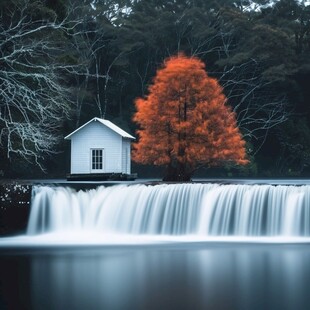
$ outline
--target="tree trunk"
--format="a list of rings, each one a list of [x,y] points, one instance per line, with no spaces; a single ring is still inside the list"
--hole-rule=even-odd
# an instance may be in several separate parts
[[[192,174],[186,170],[186,165],[181,163],[177,163],[176,167],[172,165],[170,165],[167,167],[166,174],[163,179],[163,181],[172,182],[190,182]]]

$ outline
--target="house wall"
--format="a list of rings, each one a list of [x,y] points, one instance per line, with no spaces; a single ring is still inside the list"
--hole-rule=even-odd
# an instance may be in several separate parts
[[[124,139],[123,137],[122,146],[122,169],[123,173],[130,174],[131,172],[131,155],[130,157],[131,151],[131,144],[129,139]]]
[[[122,172],[122,137],[109,128],[96,121],[93,121],[83,128],[82,128],[71,137],[71,174],[91,173],[91,149],[97,148],[104,149],[103,170],[97,172],[112,173],[121,173]]]

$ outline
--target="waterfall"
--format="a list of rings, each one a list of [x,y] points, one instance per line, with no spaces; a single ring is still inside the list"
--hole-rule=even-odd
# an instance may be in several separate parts
[[[28,236],[51,232],[93,232],[105,234],[165,235],[182,236],[187,235],[200,237],[209,236],[287,236],[310,237],[310,186],[238,185],[204,184],[190,184],[132,185],[103,186],[87,191],[76,191],[72,189],[63,187],[34,186],[32,194],[31,209],[27,232]]]

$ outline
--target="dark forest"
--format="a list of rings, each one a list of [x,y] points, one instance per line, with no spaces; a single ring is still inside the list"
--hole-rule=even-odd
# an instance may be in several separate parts
[[[69,166],[68,146],[63,137],[93,117],[104,117],[135,136],[137,126],[132,120],[135,109],[134,102],[136,98],[144,96],[158,69],[165,59],[181,52],[188,56],[195,56],[203,61],[210,76],[217,79],[223,88],[229,104],[236,113],[238,126],[246,142],[247,155],[251,162],[245,167],[226,166],[219,169],[205,169],[197,172],[197,176],[246,177],[308,177],[310,173],[310,8],[306,1],[288,0],[271,1],[267,0],[226,0],[216,1],[194,0],[93,0],[59,1],[39,0],[2,0],[0,6],[0,177],[53,177],[64,176]],[[141,176],[154,177],[158,171],[149,167],[142,168],[137,165],[133,167]]]

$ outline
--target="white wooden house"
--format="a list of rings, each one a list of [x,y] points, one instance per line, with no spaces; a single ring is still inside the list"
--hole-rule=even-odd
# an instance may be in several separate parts
[[[66,140],[71,140],[71,167],[68,179],[95,179],[99,177],[107,179],[112,176],[131,176],[131,141],[135,139],[135,138],[108,120],[95,117],[65,137]]]

